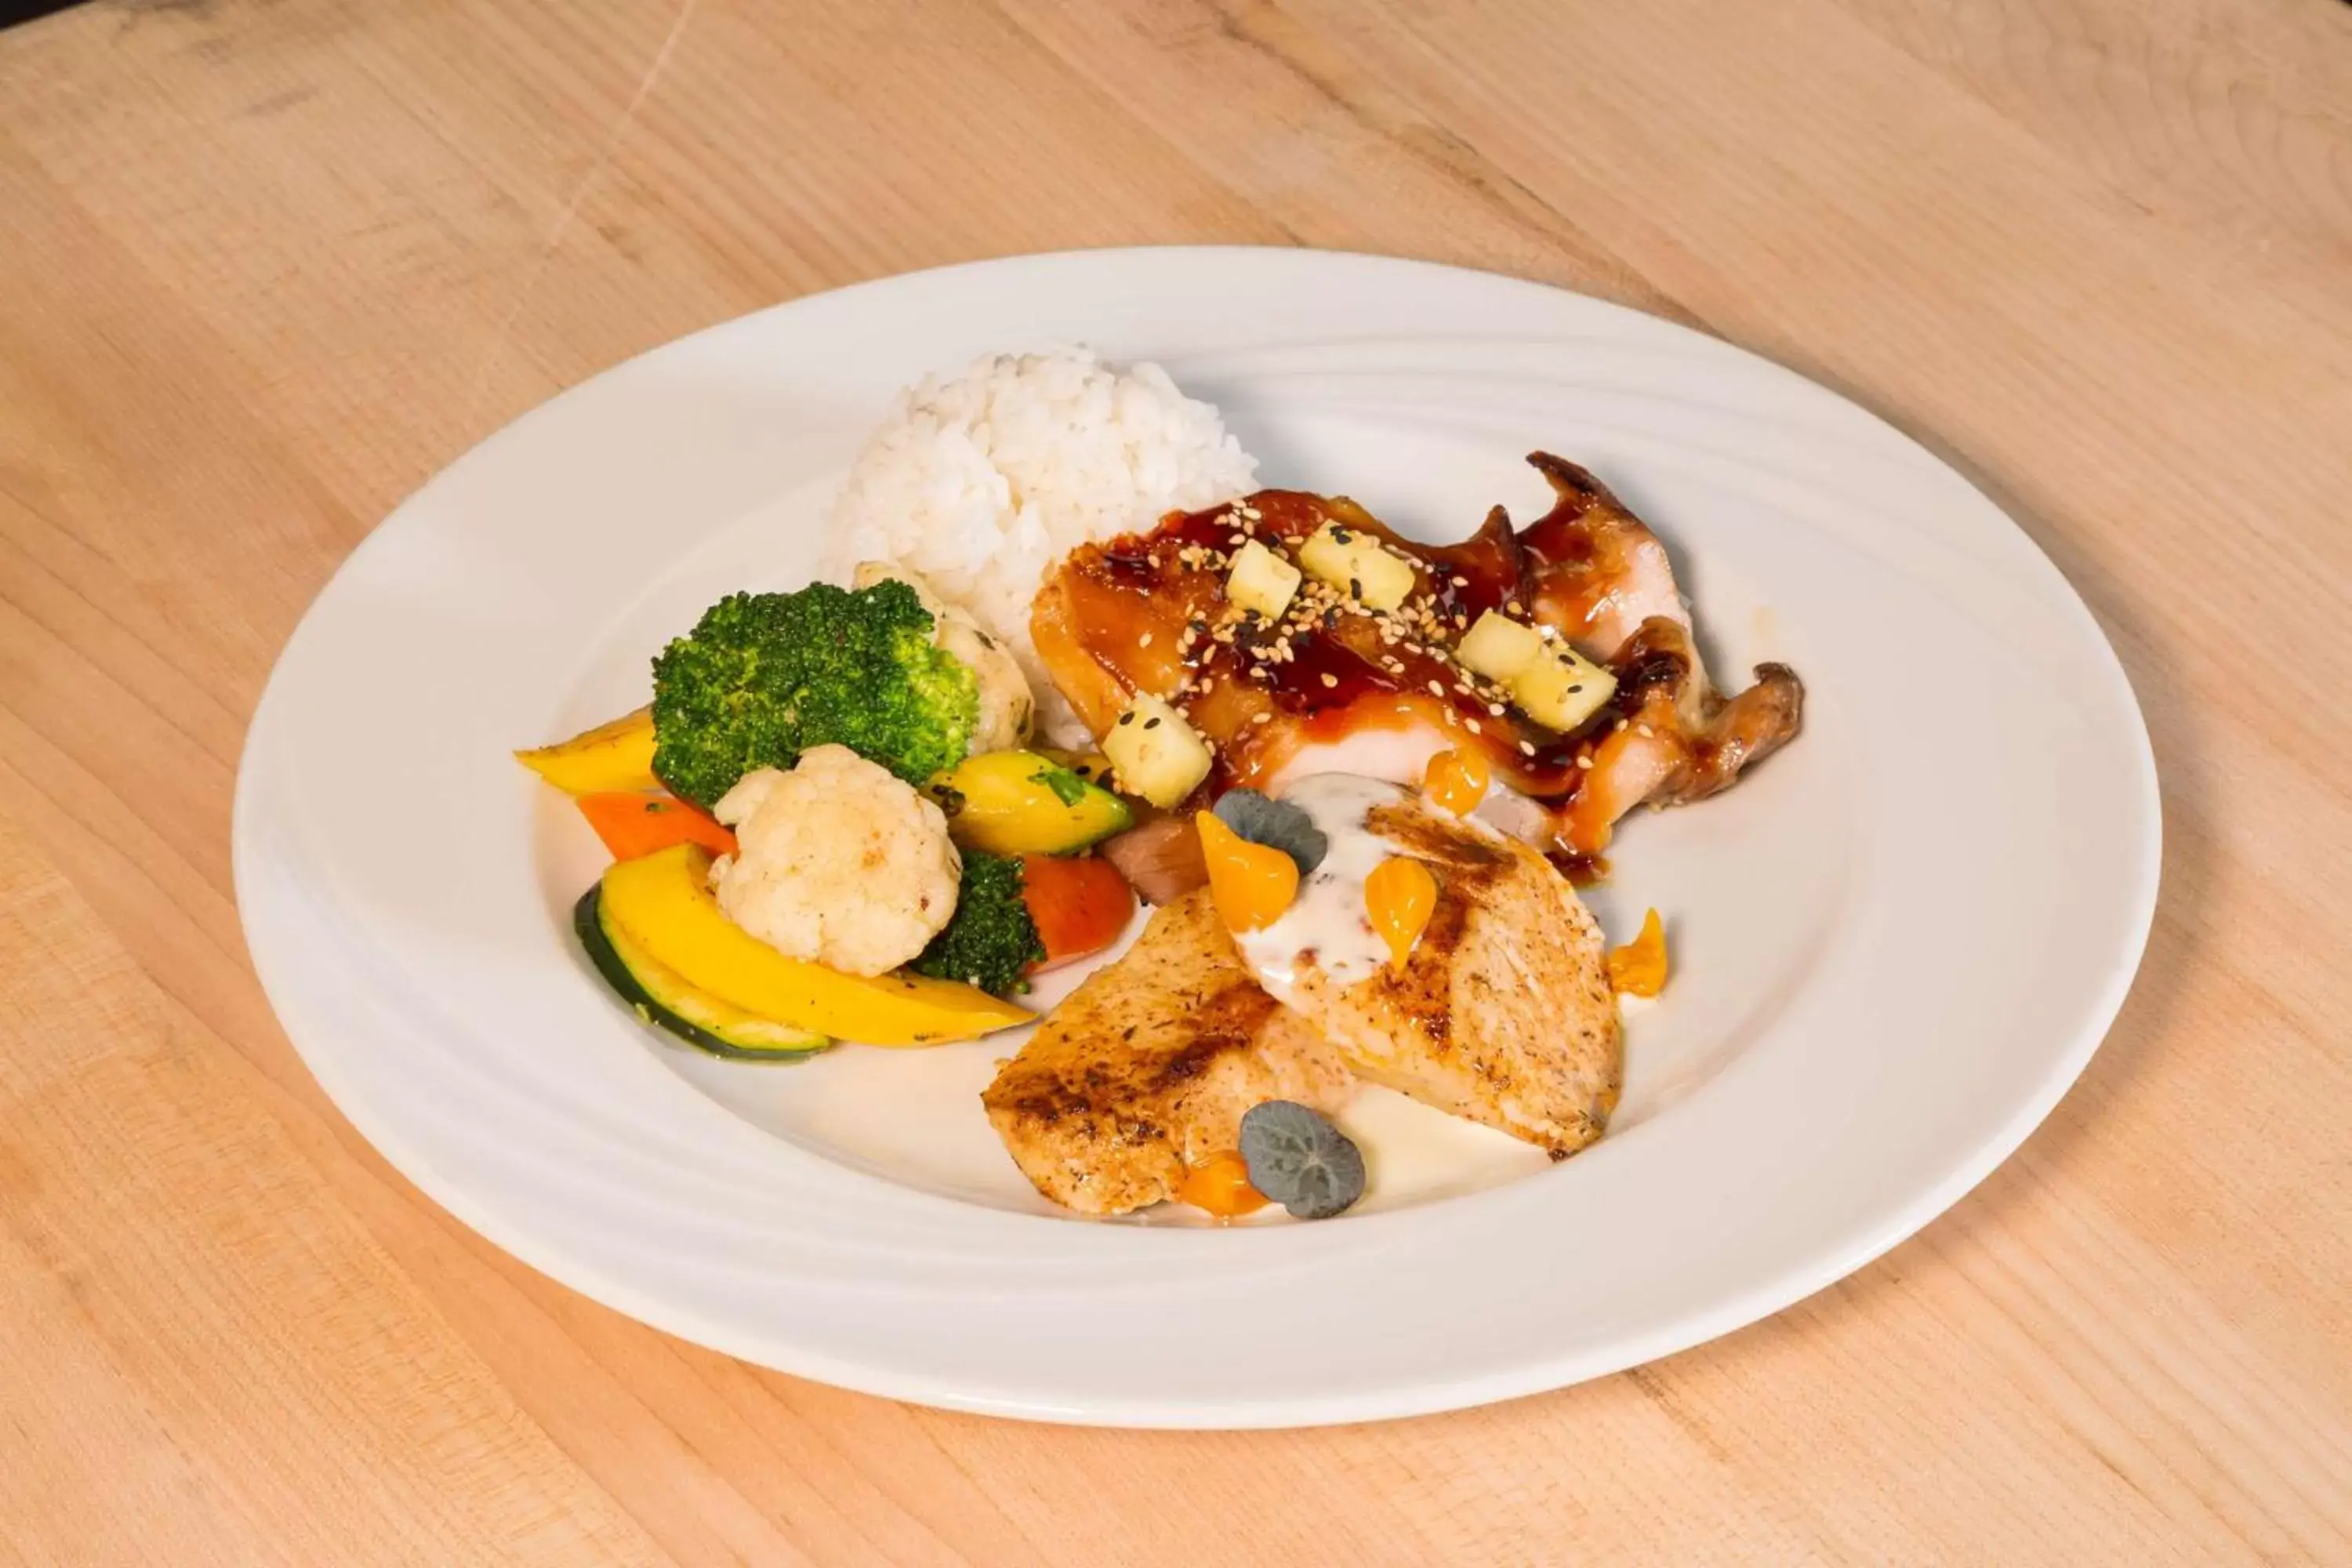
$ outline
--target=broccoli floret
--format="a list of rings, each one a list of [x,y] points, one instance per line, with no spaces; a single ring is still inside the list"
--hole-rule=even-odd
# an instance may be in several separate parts
[[[710,607],[688,636],[673,641],[654,662],[655,773],[676,795],[708,808],[747,773],[762,766],[792,767],[803,750],[825,743],[843,744],[918,786],[963,758],[978,719],[978,682],[969,667],[932,645],[933,620],[911,586],[887,580],[854,592],[819,584],[790,594],[736,594]]]
[[[1001,997],[1028,989],[1024,971],[1045,958],[1045,948],[1024,900],[1024,871],[1019,858],[964,851],[958,905],[952,918],[910,965],[918,973],[962,982]]]

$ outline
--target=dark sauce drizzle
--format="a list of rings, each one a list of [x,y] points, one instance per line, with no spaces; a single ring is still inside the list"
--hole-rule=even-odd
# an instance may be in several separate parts
[[[1276,710],[1304,721],[1309,738],[1328,743],[1383,719],[1382,704],[1397,703],[1399,715],[1435,701],[1450,711],[1460,726],[1458,742],[1486,749],[1503,779],[1555,811],[1573,800],[1583,777],[1575,759],[1597,737],[1638,708],[1648,679],[1624,678],[1613,702],[1573,733],[1564,734],[1533,724],[1511,710],[1496,716],[1486,698],[1459,687],[1451,660],[1380,639],[1374,620],[1344,612],[1310,629],[1291,631],[1288,659],[1260,662],[1244,649],[1271,637],[1272,629],[1244,621],[1232,645],[1202,641],[1190,664],[1197,678],[1251,684],[1266,692]],[[1471,538],[1451,547],[1431,547],[1402,539],[1346,499],[1270,489],[1248,498],[1260,515],[1245,531],[1226,506],[1169,516],[1154,532],[1107,549],[1102,557],[1109,580],[1139,592],[1162,589],[1188,547],[1229,554],[1239,534],[1275,546],[1299,543],[1328,520],[1374,537],[1415,564],[1421,578],[1413,599],[1435,611],[1449,646],[1486,609],[1525,615],[1534,597],[1534,569],[1571,546],[1556,528],[1537,552],[1528,549],[1529,534],[1516,533],[1498,507]],[[1588,885],[1607,874],[1606,859],[1555,845],[1546,857],[1577,885]],[[1232,782],[1222,752],[1211,786],[1219,793]]]

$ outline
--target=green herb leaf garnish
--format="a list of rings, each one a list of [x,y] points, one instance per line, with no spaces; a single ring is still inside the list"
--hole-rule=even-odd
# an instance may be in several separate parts
[[[1281,1203],[1295,1218],[1317,1219],[1337,1215],[1358,1201],[1366,1187],[1366,1168],[1360,1150],[1327,1119],[1307,1106],[1286,1100],[1268,1100],[1253,1107],[1241,1121],[1239,1141],[1251,1184],[1271,1200]]]
[[[1033,775],[1029,782],[1042,784],[1050,791],[1063,805],[1075,805],[1086,796],[1087,785],[1079,776],[1068,769],[1057,766],[1047,766]]]
[[[1272,799],[1255,790],[1241,788],[1228,791],[1215,805],[1214,814],[1237,836],[1252,843],[1281,849],[1295,860],[1303,878],[1319,867],[1328,848],[1328,839],[1305,810],[1291,803]]]

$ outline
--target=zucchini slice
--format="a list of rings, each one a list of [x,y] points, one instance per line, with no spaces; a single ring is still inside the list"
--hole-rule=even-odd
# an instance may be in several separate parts
[[[756,1017],[826,1037],[888,1046],[922,1047],[973,1037],[1034,1020],[1031,1012],[964,984],[899,972],[863,977],[787,956],[742,930],[723,913],[709,886],[710,852],[700,845],[686,843],[609,866],[603,876],[600,919],[607,933],[630,937],[636,948],[696,992]]]
[[[709,1054],[732,1059],[797,1062],[831,1046],[827,1037],[756,1016],[689,986],[673,972],[651,959],[627,933],[603,917],[602,884],[592,885],[574,907],[574,929],[593,965],[625,1004],[643,1020]]]

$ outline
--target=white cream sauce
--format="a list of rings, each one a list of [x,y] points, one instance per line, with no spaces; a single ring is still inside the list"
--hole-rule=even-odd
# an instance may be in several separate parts
[[[1303,809],[1329,840],[1324,861],[1304,878],[1293,905],[1267,927],[1238,937],[1240,949],[1271,995],[1288,1004],[1300,973],[1311,964],[1335,984],[1346,985],[1371,976],[1388,959],[1387,946],[1372,928],[1365,906],[1365,882],[1370,871],[1397,851],[1365,826],[1373,806],[1402,801],[1406,792],[1396,784],[1349,773],[1319,773],[1295,781],[1280,798]]]
[[[1422,724],[1401,728],[1365,726],[1336,741],[1304,744],[1279,771],[1260,786],[1269,795],[1287,799],[1290,787],[1316,775],[1346,774],[1418,787],[1432,758],[1455,745],[1454,739],[1435,725]],[[1541,848],[1554,842],[1559,824],[1554,811],[1497,782],[1472,816],[1508,836]]]
[[[1269,795],[1284,796],[1292,784],[1317,774],[1347,774],[1418,786],[1432,758],[1455,744],[1451,735],[1434,724],[1422,723],[1395,727],[1366,722],[1335,741],[1311,742],[1301,745],[1278,772],[1262,786]]]
[[[1366,821],[1374,806],[1405,800],[1409,792],[1394,784],[1352,773],[1322,773],[1295,779],[1278,797],[1304,809],[1330,842],[1324,862],[1304,879],[1292,907],[1266,928],[1237,936],[1239,949],[1270,994],[1288,1005],[1299,976],[1313,967],[1339,986],[1374,975],[1388,960],[1387,946],[1372,929],[1365,905],[1365,881],[1372,869],[1400,850],[1370,831]],[[1381,1086],[1365,1082],[1337,1120],[1366,1155],[1369,1180],[1364,1209],[1391,1208],[1483,1189],[1549,1166],[1544,1151],[1496,1130],[1450,1115]],[[1463,824],[1472,832],[1499,838],[1514,819],[1510,805],[1499,813],[1477,812]],[[1531,802],[1511,796],[1524,810],[1541,811]],[[1277,1207],[1264,1212],[1276,1224],[1283,1219]]]

